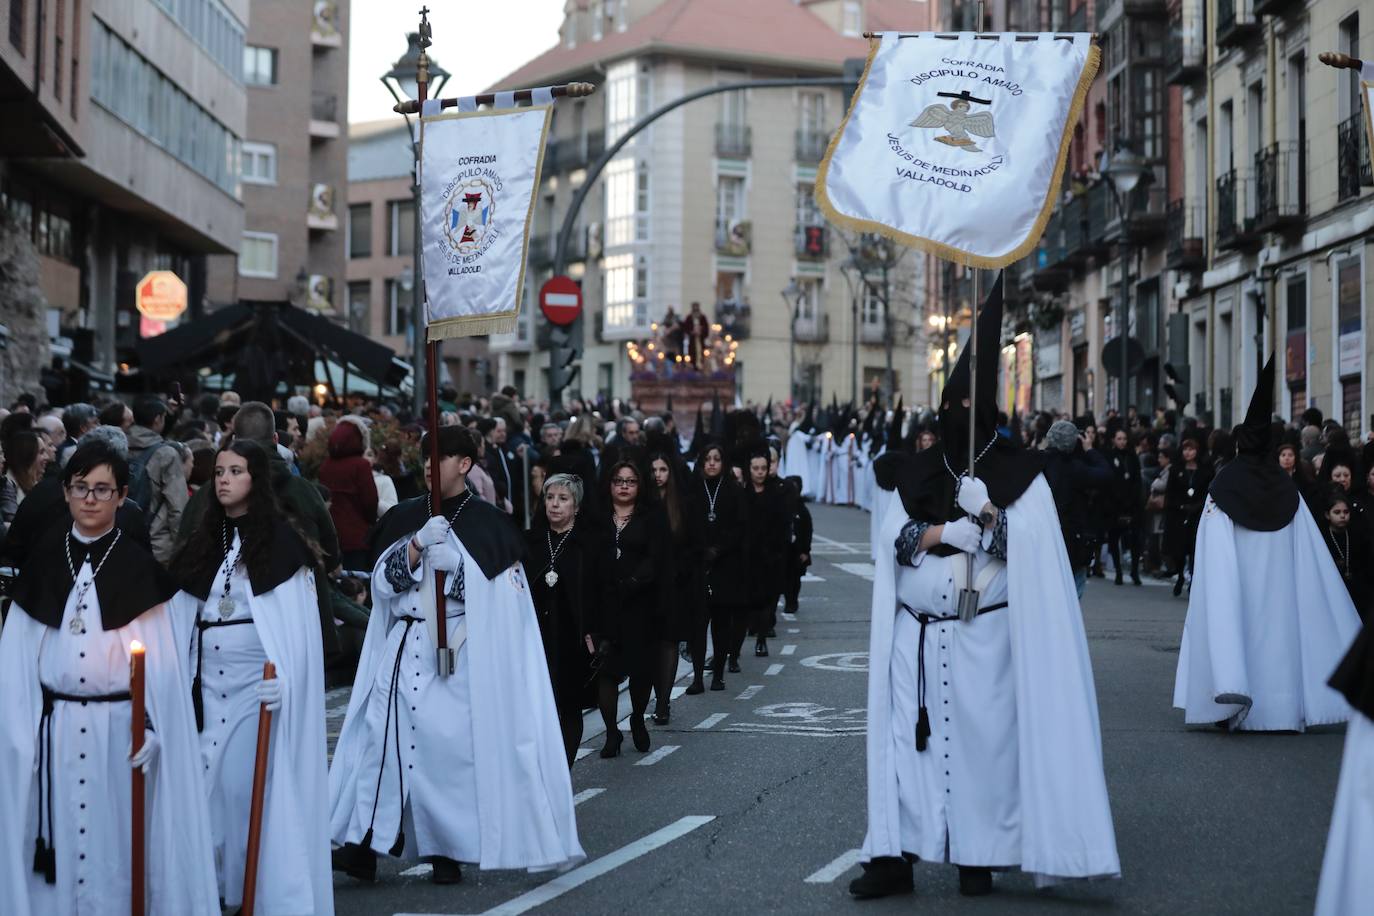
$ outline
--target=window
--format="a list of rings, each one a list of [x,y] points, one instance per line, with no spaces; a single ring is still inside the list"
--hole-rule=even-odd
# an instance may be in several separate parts
[[[608,399],[613,397],[613,378],[614,364],[610,363],[600,363],[598,366],[597,389],[597,394],[599,398]]]
[[[413,200],[392,200],[388,205],[388,255],[393,257],[413,255],[414,251],[414,224],[415,214]]]
[[[1343,75],[1347,90],[1338,94],[1338,118],[1343,121],[1361,113],[1360,88],[1361,77],[1359,70],[1347,70]],[[1342,52],[1354,58],[1361,58],[1359,41],[1360,25],[1358,13],[1354,13],[1339,23],[1339,45]]]
[[[243,231],[238,267],[239,276],[274,279],[278,276],[278,236],[272,233]]]
[[[881,328],[883,324],[883,308],[881,298],[871,282],[863,282],[862,287],[860,317],[862,325],[867,329]]]
[[[153,0],[173,19],[224,69],[237,80],[242,81],[241,69],[244,59],[244,28],[230,12],[223,0]]]
[[[603,36],[603,27],[606,16],[605,5],[601,0],[591,0],[589,17],[591,26],[591,37],[593,41],[599,41]]]
[[[797,226],[821,226],[825,225],[823,218],[815,201],[814,192],[814,184],[810,182],[798,182],[796,186],[795,205]]]
[[[256,46],[245,46],[243,58],[243,81],[250,85],[269,86],[276,85],[278,76],[277,61],[278,49]]]
[[[386,279],[385,296],[386,321],[385,334],[393,336],[408,336],[410,329],[410,322],[412,302],[410,292],[402,290],[400,282],[394,279]]]
[[[862,4],[856,0],[844,0],[842,14],[842,34],[847,37],[860,37],[863,31]]]
[[[635,162],[630,158],[623,158],[610,162],[605,171],[605,186],[606,214],[605,243],[608,248],[631,244],[634,240],[634,228],[637,198],[637,180]]]
[[[631,60],[618,63],[608,67],[606,79],[606,135],[605,142],[609,146],[621,137],[634,123],[638,109],[636,97],[638,84],[635,61]]]
[[[371,203],[350,204],[347,231],[347,243],[348,257],[352,259],[372,257],[371,239],[372,217]]]
[[[22,54],[24,53],[24,39],[26,31],[25,25],[27,0],[9,0],[9,40],[12,46]]]
[[[718,235],[728,233],[731,226],[745,217],[745,179],[740,176],[720,175],[717,180],[717,200],[716,221]]]
[[[632,254],[610,255],[604,259],[603,288],[604,330],[608,335],[626,336],[647,327],[647,299],[636,297],[642,288],[647,292],[647,265],[643,262],[637,267]]]
[[[347,285],[347,320],[350,328],[365,334],[370,331],[368,319],[370,304],[371,282],[367,280],[361,281],[350,281]]]
[[[744,298],[745,274],[737,271],[717,271],[716,290],[717,304],[740,304]]]
[[[277,183],[277,152],[275,144],[245,141],[242,145],[242,179],[245,183],[273,185]]]
[[[649,167],[647,161],[642,161],[637,164],[636,175],[636,197],[635,202],[636,224],[636,241],[647,241],[650,237],[649,211],[650,207],[649,178]]]
[[[800,288],[801,294],[797,308],[797,319],[801,322],[814,324],[821,312],[822,306],[822,282],[820,278],[802,278],[797,281]]]
[[[809,91],[800,92],[800,128],[806,136],[823,136],[826,132],[826,97],[824,93]]]

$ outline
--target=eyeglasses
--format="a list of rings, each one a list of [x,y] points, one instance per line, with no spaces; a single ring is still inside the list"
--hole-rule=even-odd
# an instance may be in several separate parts
[[[102,484],[91,487],[83,483],[74,483],[66,487],[68,493],[77,500],[84,500],[89,496],[93,496],[97,502],[107,502],[113,499],[118,492],[117,488]]]
[[[616,478],[611,481],[613,486],[624,487],[637,486],[639,482],[637,478]]]

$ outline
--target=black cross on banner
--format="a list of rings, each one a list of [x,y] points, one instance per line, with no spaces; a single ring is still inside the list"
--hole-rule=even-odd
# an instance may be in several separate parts
[[[945,92],[939,92],[936,96],[945,98],[960,99],[969,102],[974,102],[985,105],[990,105],[992,101],[978,98],[972,96],[969,91],[965,89],[959,93]]]

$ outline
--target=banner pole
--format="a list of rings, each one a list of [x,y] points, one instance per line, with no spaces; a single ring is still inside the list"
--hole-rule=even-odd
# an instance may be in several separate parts
[[[442,515],[442,500],[441,455],[438,441],[439,421],[439,408],[437,384],[438,341],[426,340],[425,381],[428,404],[427,426],[430,468],[429,477],[430,508],[432,517]],[[453,673],[455,665],[454,653],[448,646],[444,571],[436,570],[434,576],[436,619],[436,675],[447,678]],[[426,50],[432,44],[432,29],[427,19],[428,8],[420,10],[419,42],[420,52],[417,61],[417,109],[422,109],[428,95],[430,61]],[[417,200],[415,207],[418,219],[421,211],[423,178],[424,120],[421,111],[416,169]],[[417,234],[414,247],[416,282],[424,292],[423,244],[422,234]],[[426,321],[425,328],[416,328],[415,333],[427,333],[428,320],[427,293],[424,291]]]

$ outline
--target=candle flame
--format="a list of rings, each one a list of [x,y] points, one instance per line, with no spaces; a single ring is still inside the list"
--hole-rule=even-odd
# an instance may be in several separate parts
[[[134,654],[142,654],[145,650],[144,645],[138,640],[133,640],[130,645],[130,652]]]

